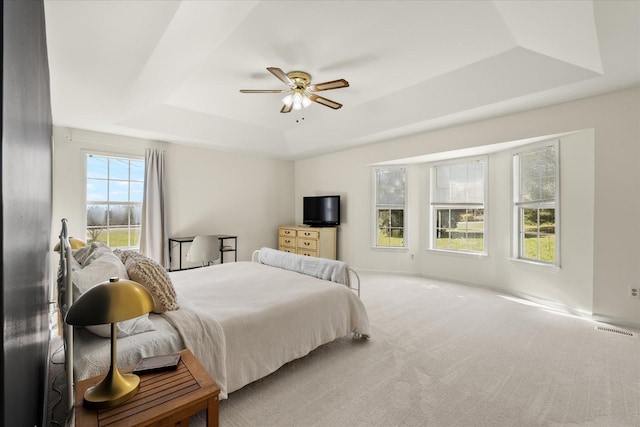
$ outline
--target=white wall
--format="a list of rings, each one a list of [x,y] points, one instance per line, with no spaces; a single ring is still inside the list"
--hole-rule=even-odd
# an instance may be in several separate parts
[[[238,260],[250,261],[252,252],[264,246],[277,248],[278,225],[292,222],[294,209],[294,165],[292,161],[275,160],[170,144],[166,156],[168,202],[169,207],[168,228],[170,236],[189,236],[199,234],[229,234],[238,236]],[[226,254],[226,260],[232,254]]]
[[[640,300],[627,297],[629,285],[640,286],[640,222],[636,220],[640,207],[638,192],[640,181],[640,87],[618,92],[407,137],[296,162],[296,221],[301,222],[301,196],[334,192],[343,196],[343,223],[339,232],[339,258],[359,269],[402,272],[447,278],[557,302],[572,309],[587,311],[617,323],[640,326]],[[371,174],[370,164],[403,158],[580,130],[586,130],[563,138],[561,145],[561,255],[562,269],[556,271],[509,260],[510,236],[510,153],[494,154],[490,159],[490,256],[474,257],[444,255],[426,251],[428,173],[425,166],[413,165],[409,167],[408,207],[408,248],[404,250],[380,250],[371,248],[372,213]]]
[[[448,278],[557,302],[573,309],[584,310],[618,323],[640,326],[640,300],[627,297],[629,286],[640,286],[640,223],[636,218],[640,208],[640,120],[640,87],[609,94],[421,134],[295,162],[279,161],[84,131],[54,128],[54,160],[53,241],[57,236],[61,216],[70,219],[70,235],[82,236],[84,224],[84,164],[82,150],[90,149],[105,153],[143,155],[146,146],[164,148],[167,152],[169,235],[181,235],[226,233],[239,235],[240,260],[248,260],[254,248],[276,245],[277,225],[302,221],[302,195],[340,194],[342,198],[342,224],[339,230],[338,257],[358,269],[396,272]],[[425,166],[409,166],[407,250],[372,249],[371,163],[580,130],[585,130],[565,137],[561,147],[562,270],[556,271],[538,268],[508,259],[510,239],[510,207],[507,202],[510,189],[509,153],[493,154],[490,159],[490,256],[480,258],[444,255],[426,251],[428,170]],[[66,139],[71,131],[77,141]]]
[[[199,148],[66,128],[54,127],[54,140],[53,236],[52,241],[56,240],[60,229],[60,218],[69,218],[69,232],[71,236],[83,237],[85,224],[85,200],[84,155],[87,151],[113,155],[135,155],[144,157],[145,148],[150,147],[166,150],[168,236],[188,236],[198,234],[230,234],[238,236],[238,260],[249,260],[253,251],[263,246],[277,247],[277,225],[292,222],[294,210],[293,162],[255,157]]]

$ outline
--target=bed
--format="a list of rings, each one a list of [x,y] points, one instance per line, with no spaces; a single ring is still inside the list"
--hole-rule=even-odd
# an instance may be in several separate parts
[[[367,339],[371,334],[366,310],[357,293],[349,286],[354,277],[346,265],[336,261],[313,259],[264,248],[254,254],[254,261],[223,264],[176,272],[157,271],[161,278],[131,276],[131,280],[142,279],[143,285],[150,286],[160,313],[151,313],[142,319],[133,319],[128,331],[118,333],[118,361],[120,366],[135,364],[143,357],[171,353],[189,347],[218,384],[221,399],[227,398],[228,394],[275,371],[288,362],[304,356],[317,347],[352,333],[355,339]],[[61,267],[58,279],[61,312],[63,316],[82,290],[82,281],[99,283],[98,276],[108,274],[97,266],[106,258],[120,257],[123,267],[117,266],[119,276],[128,275],[130,257],[140,260],[141,255],[114,251],[102,247],[98,250],[84,250],[80,263],[77,258],[79,250],[71,251],[66,234],[66,224],[64,220],[61,235]],[[65,324],[65,332],[67,373],[73,372],[76,381],[106,372],[109,364],[110,350],[108,336],[95,330],[72,328]],[[171,286],[158,293],[157,284],[168,279]],[[88,272],[91,266],[100,272]],[[73,379],[68,374],[70,386]]]

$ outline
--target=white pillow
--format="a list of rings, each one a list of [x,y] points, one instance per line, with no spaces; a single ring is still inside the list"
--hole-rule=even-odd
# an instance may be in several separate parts
[[[150,319],[148,314],[146,314],[136,318],[123,321],[117,323],[117,337],[120,338],[145,332],[155,330],[154,326]],[[93,325],[87,326],[84,328],[97,335],[106,338],[110,338],[111,334],[111,324],[105,324],[103,325]]]
[[[98,258],[102,254],[106,252],[111,252],[111,250],[106,244],[99,242],[93,242],[93,243],[75,250],[73,250],[73,257],[83,266],[87,265],[94,259]]]
[[[95,285],[107,281],[112,277],[118,277],[122,279],[129,279],[125,266],[113,252],[102,248],[90,254],[91,258],[87,264],[86,260],[83,269],[72,271],[73,295],[74,302],[83,293]],[[119,338],[156,329],[146,313],[142,316],[117,323],[117,335]],[[109,338],[110,336],[110,324],[96,325],[87,326],[86,329],[99,336]]]
[[[125,266],[116,255],[111,252],[103,252],[100,257],[93,260],[90,264],[86,265],[81,270],[72,271],[73,297],[74,302],[83,293],[96,284],[107,281],[112,277],[118,277],[122,279],[129,279]]]

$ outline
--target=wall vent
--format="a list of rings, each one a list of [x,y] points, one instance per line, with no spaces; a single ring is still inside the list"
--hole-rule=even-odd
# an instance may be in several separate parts
[[[632,332],[625,330],[617,328],[602,326],[596,326],[595,329],[601,331],[614,333],[618,334],[632,337],[636,337],[636,334]]]

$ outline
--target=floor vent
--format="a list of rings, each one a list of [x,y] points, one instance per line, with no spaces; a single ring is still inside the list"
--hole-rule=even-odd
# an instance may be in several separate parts
[[[601,331],[614,333],[627,336],[634,337],[636,336],[636,334],[632,332],[625,330],[616,328],[600,326],[596,326],[595,329]]]

